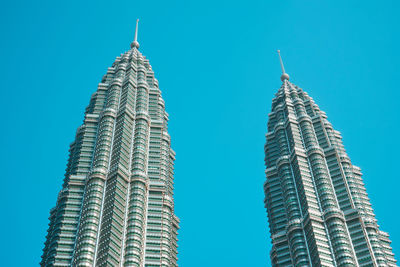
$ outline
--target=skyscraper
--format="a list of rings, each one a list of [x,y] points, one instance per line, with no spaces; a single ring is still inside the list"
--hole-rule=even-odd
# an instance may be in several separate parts
[[[177,234],[179,220],[174,213],[173,186],[173,168],[175,153],[171,148],[167,125],[168,117],[158,84],[148,60],[141,54],[137,40],[138,25],[136,24],[135,37],[130,50],[118,57],[103,77],[86,110],[83,124],[77,130],[75,141],[70,145],[68,162],[64,182],[58,196],[56,205],[50,212],[50,223],[40,266],[177,266]]]
[[[300,88],[289,81],[289,76],[285,71],[280,57],[282,72],[282,85],[273,99],[266,137],[265,153],[266,175],[267,179],[264,185],[265,197],[265,204],[268,214],[271,237],[273,245],[270,255],[273,266],[396,266],[388,234],[380,230],[364,186],[360,168],[352,164],[343,146],[340,132],[336,131],[328,121],[325,113],[321,111],[310,96]]]

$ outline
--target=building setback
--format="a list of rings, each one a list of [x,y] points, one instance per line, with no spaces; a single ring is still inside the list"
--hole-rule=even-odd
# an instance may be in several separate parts
[[[179,220],[174,213],[173,188],[173,168],[175,153],[171,148],[167,125],[168,117],[158,84],[148,60],[139,51],[136,26],[135,38],[130,50],[118,57],[104,76],[86,109],[84,121],[77,131],[75,141],[70,145],[68,162],[64,182],[58,196],[56,205],[50,212],[50,223],[40,266],[177,266],[177,233]]]
[[[328,121],[326,115],[303,90],[289,81],[289,75],[285,73],[281,58],[282,85],[273,99],[266,137],[265,153],[266,175],[267,179],[264,185],[265,197],[265,205],[268,214],[271,237],[273,245],[270,253],[272,266],[397,266],[392,251],[388,234],[380,230],[364,186],[360,168],[352,164],[343,146],[340,132],[336,131]]]

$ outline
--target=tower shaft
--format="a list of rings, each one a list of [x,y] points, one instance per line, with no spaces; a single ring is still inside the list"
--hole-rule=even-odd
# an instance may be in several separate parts
[[[334,130],[324,113],[304,91],[284,78],[283,83],[273,100],[271,113],[269,114],[268,129],[265,148],[266,180],[264,185],[265,197],[265,204],[268,214],[272,243],[271,260],[273,266],[397,266],[394,258],[387,233],[380,231],[363,183],[360,169],[352,164],[343,146],[340,133]]]
[[[131,50],[118,57],[103,78],[86,109],[84,122],[78,129],[75,140],[70,147],[70,153],[63,185],[58,197],[56,206],[51,210],[49,227],[42,258],[41,266],[177,266],[177,233],[179,226],[179,219],[174,215],[173,181],[175,153],[171,148],[171,141],[168,132],[168,117],[158,84],[148,60],[138,51],[137,36]]]

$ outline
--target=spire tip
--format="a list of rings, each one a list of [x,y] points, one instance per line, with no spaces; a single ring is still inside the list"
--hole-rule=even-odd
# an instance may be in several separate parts
[[[131,48],[136,47],[138,49],[139,49],[139,45],[140,46],[137,40],[138,31],[138,27],[139,19],[137,19],[136,23],[136,27],[135,31],[134,40],[131,44]]]
[[[282,72],[281,79],[282,82],[286,80],[289,80],[289,76],[285,71],[282,59],[280,54],[280,50],[277,50],[279,56],[281,68]]]

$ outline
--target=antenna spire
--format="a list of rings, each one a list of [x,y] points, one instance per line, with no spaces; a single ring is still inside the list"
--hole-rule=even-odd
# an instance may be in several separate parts
[[[277,50],[279,56],[282,73],[281,78],[282,83],[285,80],[289,80],[289,76],[285,71],[283,62],[280,54],[280,50]]]
[[[137,19],[136,23],[136,27],[135,31],[134,40],[131,44],[131,48],[136,47],[138,50],[139,48],[139,44],[137,40],[138,31],[138,27],[139,19]]]

